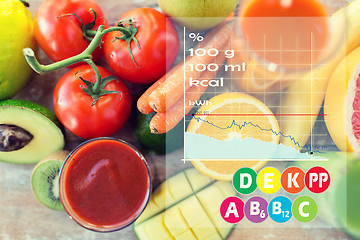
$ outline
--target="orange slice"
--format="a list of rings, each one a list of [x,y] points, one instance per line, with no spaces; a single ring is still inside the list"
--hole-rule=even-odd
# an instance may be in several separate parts
[[[208,115],[201,115],[202,122],[193,117],[188,126],[187,132],[199,134],[214,138],[219,140],[226,141],[236,138],[241,139],[252,138],[267,142],[279,143],[279,135],[275,134],[271,131],[265,131],[261,129],[271,129],[275,132],[279,132],[279,126],[277,120],[269,108],[263,103],[257,99],[247,94],[230,92],[218,95],[210,99],[211,105],[204,105],[197,111],[200,113],[208,112]],[[265,159],[239,159],[234,161],[222,160],[217,161],[211,160],[193,160],[192,163],[200,172],[215,179],[222,180],[232,180],[233,175],[240,167],[249,167],[257,171],[266,163]],[[233,123],[240,125],[246,124],[246,127],[232,127],[226,128]],[[209,125],[206,121],[213,123]]]

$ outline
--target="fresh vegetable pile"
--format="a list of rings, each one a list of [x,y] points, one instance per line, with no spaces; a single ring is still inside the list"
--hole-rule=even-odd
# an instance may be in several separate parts
[[[234,31],[238,24],[233,16],[238,0],[227,1],[220,7],[218,1],[175,1],[157,0],[161,11],[148,7],[138,7],[118,16],[116,23],[108,22],[107,15],[95,0],[45,0],[37,10],[34,19],[26,8],[29,4],[24,0],[2,0],[0,4],[0,23],[2,35],[0,53],[0,161],[15,164],[35,164],[29,185],[38,201],[52,210],[64,210],[59,193],[59,173],[70,152],[69,139],[80,141],[94,138],[116,136],[125,125],[133,133],[136,145],[148,154],[168,154],[183,146],[184,123],[189,133],[208,135],[207,125],[194,118],[188,123],[184,122],[184,116],[190,113],[194,105],[183,103],[196,102],[206,93],[208,86],[202,85],[189,86],[189,79],[215,79],[221,70],[192,71],[193,65],[226,64],[238,65],[248,60],[246,72],[236,72],[228,78],[234,78],[234,87],[243,93],[227,94],[217,94],[211,99],[213,106],[203,105],[198,111],[205,113],[211,110],[225,117],[218,121],[234,121],[232,108],[238,104],[252,109],[247,114],[261,114],[269,117],[253,123],[258,126],[268,124],[273,131],[283,133],[275,135],[270,131],[260,134],[255,130],[242,133],[242,137],[291,146],[302,150],[312,133],[316,117],[324,105],[325,124],[333,141],[341,151],[360,152],[360,107],[359,103],[360,69],[360,0],[355,0],[329,17],[331,23],[343,17],[348,21],[346,27],[347,37],[344,44],[326,63],[310,71],[291,75],[292,80],[281,78],[264,68],[246,52],[231,58],[225,54],[227,49],[244,49],[244,38]],[[134,233],[139,240],[152,239],[227,239],[235,226],[223,221],[218,210],[223,199],[236,194],[229,181],[237,169],[250,163],[230,161],[220,165],[215,162],[193,161],[194,168],[188,168],[166,179],[155,189],[145,209],[133,226]],[[18,93],[31,78],[31,67],[37,74],[46,75],[63,68],[68,71],[58,79],[52,93],[51,109],[37,103],[20,99]],[[216,49],[220,52],[216,57],[208,54],[200,55],[180,52],[180,37],[183,25],[193,31],[205,30],[202,39],[194,49],[206,52]],[[274,91],[282,93],[277,113],[260,100],[266,92],[275,97]],[[252,161],[250,167],[258,170],[265,164],[266,160]],[[347,230],[356,237],[360,236],[358,226],[351,225]],[[41,49],[52,63],[44,64],[36,47]],[[334,35],[342,34],[341,24],[334,26]],[[225,135],[216,138],[223,141],[233,133],[230,129]],[[339,201],[339,193],[331,193],[331,201]],[[246,123],[247,119],[239,111],[237,119]],[[296,146],[285,136],[294,136],[297,142]],[[93,171],[101,171],[102,166],[109,167],[112,163],[106,163]],[[142,96],[134,96],[134,89],[142,92]],[[173,65],[178,57],[186,57],[177,64]],[[331,160],[343,158],[333,154]],[[351,222],[357,222],[357,218],[351,215]],[[285,113],[279,122],[276,116]],[[26,86],[22,92],[31,92]],[[341,224],[347,220],[341,216]],[[331,219],[331,225],[339,224]],[[271,81],[257,81],[266,78]],[[310,84],[310,79],[317,79]]]
[[[175,29],[170,21],[161,13],[151,8],[139,8],[131,11],[120,18],[114,27],[108,28],[106,19],[100,25],[98,20],[103,18],[101,9],[92,1],[66,1],[65,7],[59,7],[55,1],[45,1],[38,10],[35,19],[35,36],[46,53],[56,62],[46,66],[40,64],[31,49],[24,49],[24,54],[31,67],[40,74],[45,74],[63,67],[73,67],[77,65],[60,79],[54,91],[54,109],[61,122],[66,128],[79,137],[88,139],[96,137],[109,136],[117,132],[129,118],[132,102],[126,85],[122,82],[121,78],[137,83],[151,83],[164,74],[174,61],[179,49],[179,40]],[[108,64],[120,78],[93,63],[97,59],[103,49]],[[52,28],[57,34],[57,28],[69,29],[71,38],[67,39],[62,39],[47,32],[47,28]],[[79,66],[80,62],[88,64]],[[152,51],[158,52],[155,56]],[[102,44],[103,48],[99,48]]]

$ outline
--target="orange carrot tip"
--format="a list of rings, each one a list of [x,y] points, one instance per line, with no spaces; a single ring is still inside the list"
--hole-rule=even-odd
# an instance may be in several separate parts
[[[158,113],[154,115],[150,122],[149,127],[150,127],[151,133],[158,134],[163,134],[167,132],[167,128],[166,113]]]

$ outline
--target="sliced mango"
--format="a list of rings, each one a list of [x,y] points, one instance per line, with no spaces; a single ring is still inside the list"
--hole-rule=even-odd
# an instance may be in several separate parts
[[[219,211],[221,203],[226,198],[236,194],[230,182],[223,182],[215,181],[208,177],[203,175],[193,168],[189,168],[171,177],[161,184],[154,192],[145,211],[134,224],[134,230],[139,240],[153,240],[151,239],[162,240],[172,239],[181,240],[225,240],[232,230],[234,225],[226,223],[222,218]]]
[[[196,194],[201,204],[205,210],[208,214],[208,215],[212,215],[214,212],[218,212],[220,208],[220,206],[222,202],[225,198],[219,188],[215,187],[210,187],[212,188],[206,188]],[[227,183],[229,182],[224,182]]]
[[[184,172],[191,186],[193,191],[196,192],[201,189],[205,186],[213,182],[215,180],[205,175],[201,174],[194,168],[189,168]]]
[[[184,233],[174,237],[176,238],[174,239],[179,240],[197,240],[197,239],[194,234],[193,234],[191,230],[189,230],[185,232]]]
[[[189,228],[186,221],[183,217],[180,211],[177,206],[175,206],[171,208],[164,212],[164,222],[170,233],[174,236],[180,235],[181,234],[187,231]]]
[[[213,184],[213,187],[204,189],[196,194],[200,202],[204,209],[207,213],[210,219],[215,226],[217,230],[221,237],[225,239],[229,234],[232,230],[234,225],[228,223],[222,219],[219,209],[222,202],[227,197],[235,195],[235,191],[232,187],[231,182],[220,182],[220,181]],[[224,195],[224,191],[226,194],[228,195]]]
[[[166,227],[163,221],[162,215],[157,215],[151,220],[153,221],[146,221],[143,226],[144,231],[146,234],[147,238],[144,239],[153,240],[170,240],[174,238],[172,236]],[[137,234],[138,236],[140,235],[138,234]]]
[[[149,234],[146,234],[144,227],[140,227],[142,228],[136,228],[136,229],[134,228],[135,235],[136,235],[138,239],[147,240],[148,240],[151,238],[147,235]]]
[[[169,178],[158,186],[153,193],[146,208],[142,214],[135,223],[135,225],[139,224],[144,221],[161,212],[178,202],[194,194],[194,189],[189,183],[189,178],[187,175],[188,172],[192,180],[191,180],[196,188],[200,189],[204,187],[210,183],[214,181],[210,178],[199,173],[195,168],[189,168],[176,174]]]
[[[172,177],[171,177],[166,181],[168,185],[168,189],[170,192],[173,198],[178,200],[183,199],[189,195],[192,194],[192,189],[187,180],[187,178],[185,175],[185,170],[184,172],[180,172],[180,173]],[[204,184],[203,187],[207,184]]]
[[[155,190],[153,199],[155,203],[159,208],[160,209],[164,209],[168,206],[174,204],[176,201],[171,194],[169,190],[168,184],[169,183],[165,182],[162,184]]]
[[[179,208],[184,218],[188,224],[190,228],[194,227],[198,225],[202,222],[207,220],[208,218],[202,207],[195,196],[192,197],[187,199],[177,205]]]
[[[153,194],[150,198],[146,208],[144,211],[137,220],[136,222],[140,223],[149,218],[155,215],[159,212],[163,210],[164,209],[160,209],[155,203],[153,199]]]
[[[210,217],[216,228],[218,232],[224,240],[225,239],[226,239],[229,234],[230,234],[234,227],[234,225],[226,222],[221,216],[219,212],[212,215],[210,215]]]
[[[217,230],[209,218],[208,218],[195,227],[192,228],[192,230],[197,238],[198,239],[205,239],[211,236],[217,236],[217,239],[221,240],[222,239]]]
[[[228,198],[226,197],[232,196],[236,193],[231,183],[229,182],[220,181],[216,181],[215,183],[214,181],[214,186],[218,187],[221,192],[223,193],[223,197]]]

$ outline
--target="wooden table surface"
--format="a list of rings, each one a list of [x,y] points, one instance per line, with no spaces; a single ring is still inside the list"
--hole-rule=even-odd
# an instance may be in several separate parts
[[[4,163],[0,163],[0,240],[77,240],[114,239],[131,240],[136,239],[131,227],[112,233],[101,234],[86,230],[79,226],[64,212],[58,212],[48,209],[40,204],[33,195],[30,185],[30,176],[34,165],[16,165]],[[228,239],[315,239],[352,239],[340,230],[333,228],[318,218],[309,225],[300,225],[294,220],[283,225],[274,223],[269,219],[261,224],[253,224],[243,220]],[[65,73],[68,69],[63,69],[54,73],[43,76],[34,74],[28,84],[15,98],[31,100],[42,104],[53,110],[52,93],[57,79]],[[154,187],[169,174],[184,166],[180,164],[183,152],[179,150],[167,156],[146,155],[151,171]],[[129,9],[143,5],[156,6],[155,1],[133,0],[135,1],[98,0],[110,22],[115,22],[120,15]],[[136,145],[136,141],[133,135],[133,126],[129,123],[115,136]],[[66,149],[71,150],[83,141],[67,131],[66,136]],[[134,102],[146,87],[129,84]],[[43,52],[39,51],[38,55],[41,63],[51,63]],[[31,5],[30,10],[34,14],[41,1],[30,1]]]

